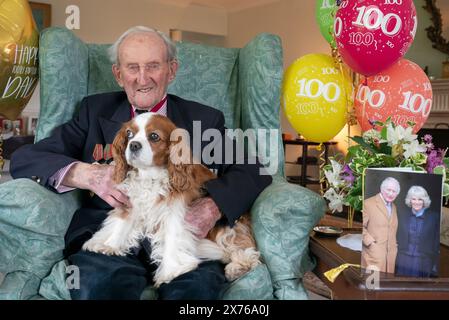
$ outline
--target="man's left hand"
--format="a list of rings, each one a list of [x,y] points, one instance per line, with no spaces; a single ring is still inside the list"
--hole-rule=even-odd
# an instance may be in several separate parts
[[[216,223],[221,217],[221,213],[219,209],[211,197],[206,197],[195,200],[189,207],[185,218],[186,222],[193,226],[196,230],[196,234],[200,239],[205,238],[210,230],[214,227]]]

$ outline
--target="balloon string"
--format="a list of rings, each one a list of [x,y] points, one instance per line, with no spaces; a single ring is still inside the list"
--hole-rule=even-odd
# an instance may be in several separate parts
[[[324,147],[323,149],[323,143],[321,143],[315,148],[320,152],[319,155],[319,175],[320,193],[322,197],[324,195],[324,191],[326,188],[325,183],[327,182],[326,181],[324,173],[324,166],[326,165],[325,152],[326,152]]]
[[[1,173],[3,170],[4,165],[3,152],[3,141],[2,130],[0,127],[0,179],[1,177]]]

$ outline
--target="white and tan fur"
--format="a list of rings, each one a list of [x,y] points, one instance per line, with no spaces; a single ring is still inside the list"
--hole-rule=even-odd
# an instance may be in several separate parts
[[[146,237],[150,238],[152,250],[151,259],[159,265],[154,276],[155,285],[159,286],[170,281],[180,275],[196,268],[202,260],[220,260],[226,263],[225,274],[229,281],[235,280],[259,264],[260,253],[256,249],[256,245],[251,231],[249,214],[243,215],[233,228],[226,226],[217,226],[210,231],[206,239],[199,239],[195,234],[195,229],[185,222],[185,216],[189,205],[195,200],[203,196],[202,187],[206,181],[217,178],[212,172],[200,164],[192,164],[192,158],[182,141],[170,141],[170,135],[177,127],[166,117],[150,113],[145,113],[124,124],[113,142],[113,150],[115,166],[114,179],[129,197],[133,208],[127,209],[117,208],[110,212],[101,229],[85,244],[82,249],[109,255],[126,255],[131,248],[139,246],[140,241]]]

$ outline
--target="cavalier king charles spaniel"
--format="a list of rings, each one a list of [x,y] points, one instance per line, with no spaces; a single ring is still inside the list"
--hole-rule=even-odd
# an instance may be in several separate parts
[[[114,140],[112,149],[115,163],[114,179],[119,189],[129,196],[132,208],[116,208],[110,211],[101,228],[84,245],[82,249],[108,255],[118,255],[123,256],[129,253],[131,248],[139,247],[140,241],[145,238],[150,239],[152,250],[150,259],[158,265],[154,277],[155,287],[168,282],[180,275],[194,269],[204,260],[221,260],[225,265],[225,276],[231,282],[260,264],[260,254],[256,249],[256,244],[252,234],[249,213],[244,214],[231,229],[229,226],[216,226],[210,231],[205,239],[199,239],[195,234],[195,229],[184,220],[189,206],[193,201],[204,196],[204,182],[215,179],[216,175],[203,165],[194,163],[188,143],[182,139],[171,141],[172,132],[177,128],[167,117],[151,113],[144,113],[124,124]]]

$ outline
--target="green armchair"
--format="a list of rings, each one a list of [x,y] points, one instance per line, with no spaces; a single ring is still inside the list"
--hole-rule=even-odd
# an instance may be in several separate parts
[[[0,185],[0,272],[6,275],[0,287],[0,299],[71,299],[66,284],[66,277],[71,275],[63,259],[64,235],[73,213],[80,204],[83,196],[80,190],[58,195],[27,179],[18,179]],[[227,128],[280,129],[280,86],[282,75],[282,49],[279,37],[269,34],[260,34],[243,48],[221,48],[182,42],[177,44],[180,67],[176,80],[170,86],[168,92],[215,107],[224,112]],[[231,283],[224,295],[224,299],[308,299],[302,284],[302,275],[314,265],[308,255],[308,239],[310,230],[325,213],[325,203],[319,195],[305,188],[287,183],[283,171],[284,159],[280,134],[277,140],[277,172],[273,177],[273,182],[256,200],[251,210],[255,235],[264,263],[249,273]],[[70,31],[62,28],[48,28],[40,35],[40,67],[41,107],[36,136],[36,141],[47,137],[55,127],[67,121],[73,117],[82,98],[87,95],[120,89],[115,82],[106,53],[107,45],[85,44]],[[143,300],[154,298],[154,292],[149,287],[142,296]]]

